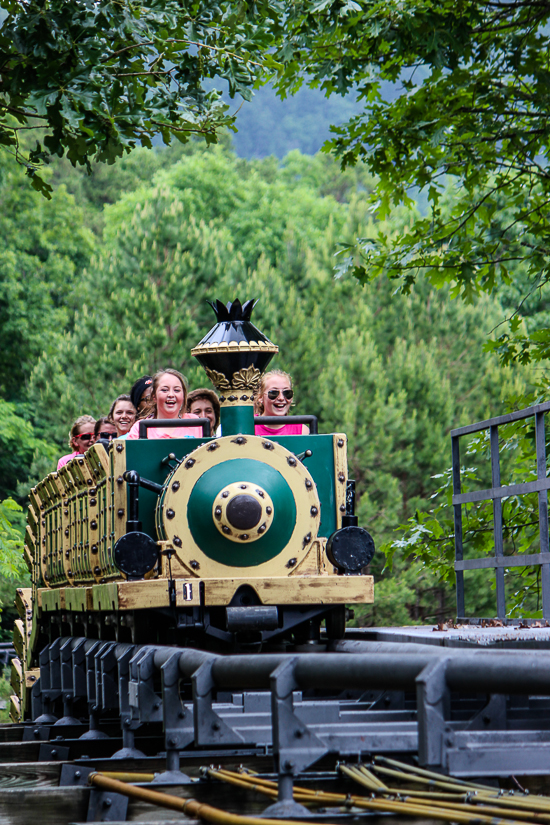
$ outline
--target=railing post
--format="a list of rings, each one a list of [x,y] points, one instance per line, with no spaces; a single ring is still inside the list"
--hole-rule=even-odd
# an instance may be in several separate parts
[[[460,455],[459,436],[453,436],[451,440],[452,444],[452,459],[453,495],[461,495]],[[454,504],[455,561],[463,561],[462,507],[462,504]],[[457,619],[465,617],[464,578],[464,574],[462,570],[455,570],[456,582],[456,599]]]
[[[535,417],[536,452],[537,462],[537,479],[546,479],[546,457],[544,412],[537,412]],[[538,494],[539,524],[540,553],[548,553],[549,549],[548,499],[547,490],[540,490]],[[544,619],[550,619],[550,565],[546,562],[542,562],[541,569],[542,611]]]
[[[490,429],[491,466],[493,495],[496,488],[501,486],[500,470],[499,441],[498,425],[492,425]],[[502,502],[501,498],[493,498],[493,511],[495,556],[497,559],[504,556],[503,543]],[[506,615],[506,602],[504,576],[504,567],[496,567],[495,571],[496,579],[497,613],[498,619],[505,619]]]

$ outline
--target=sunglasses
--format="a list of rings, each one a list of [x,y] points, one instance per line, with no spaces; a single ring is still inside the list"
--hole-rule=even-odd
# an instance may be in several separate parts
[[[95,438],[95,434],[93,433],[83,433],[73,437],[80,439],[80,440],[89,441]]]
[[[292,400],[293,396],[293,389],[288,389],[282,390],[272,389],[267,392],[267,395],[270,400],[274,400],[278,398],[279,394],[282,394],[286,400]]]
[[[110,432],[98,432],[98,437],[102,439],[110,440],[114,439],[117,435],[116,433]]]

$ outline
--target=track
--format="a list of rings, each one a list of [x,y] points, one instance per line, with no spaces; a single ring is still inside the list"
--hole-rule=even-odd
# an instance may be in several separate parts
[[[366,634],[352,633],[325,652],[236,655],[221,656],[198,650],[122,644],[88,639],[56,639],[40,655],[40,679],[32,689],[33,723],[0,727],[0,824],[26,822],[27,805],[44,807],[43,823],[54,822],[106,821],[89,801],[98,795],[85,784],[90,770],[156,774],[156,782],[176,788],[176,795],[202,800],[226,810],[254,814],[264,809],[269,800],[249,797],[244,788],[219,787],[200,775],[200,769],[217,764],[234,771],[241,766],[277,781],[277,804],[283,812],[293,805],[293,785],[308,783],[339,793],[349,785],[349,778],[335,773],[336,763],[392,757],[452,776],[499,780],[550,775],[550,652],[544,649],[449,648],[434,644],[364,641]],[[142,801],[126,802],[124,819],[140,818]]]

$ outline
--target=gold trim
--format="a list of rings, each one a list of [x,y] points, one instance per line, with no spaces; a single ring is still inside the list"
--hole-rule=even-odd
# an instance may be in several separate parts
[[[220,393],[239,393],[247,392],[252,393],[257,392],[260,386],[261,376],[261,371],[252,365],[241,369],[232,374],[231,381],[222,373],[210,368],[205,367],[206,374],[212,383]]]
[[[342,525],[342,517],[346,511],[346,494],[348,475],[347,452],[347,436],[344,434],[333,434],[334,475],[336,511],[336,528],[340,529]]]
[[[257,341],[242,342],[201,343],[194,347],[191,351],[191,356],[196,356],[204,354],[213,354],[222,353],[226,354],[228,351],[249,352],[254,352],[258,351],[278,353],[280,348],[271,342]]]

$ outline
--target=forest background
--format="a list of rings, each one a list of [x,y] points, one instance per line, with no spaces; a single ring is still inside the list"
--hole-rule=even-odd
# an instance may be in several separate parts
[[[312,92],[292,100],[292,112],[285,121],[270,90],[263,90],[256,105],[264,128],[255,134],[253,119],[241,122],[241,138],[224,137],[218,147],[195,143],[134,151],[111,166],[94,165],[91,178],[59,159],[44,172],[54,192],[49,202],[29,187],[20,169],[0,154],[0,501],[1,552],[19,547],[24,524],[23,506],[29,486],[55,468],[58,456],[66,452],[69,426],[78,414],[106,415],[112,400],[142,374],[170,365],[185,372],[191,389],[209,382],[188,353],[215,321],[205,299],[259,298],[253,320],[281,349],[272,365],[290,371],[296,387],[296,412],[318,414],[321,431],[345,431],[350,439],[350,474],[358,483],[360,522],[372,532],[379,550],[370,568],[376,579],[376,604],[356,611],[356,622],[364,625],[443,621],[454,616],[453,578],[444,520],[430,521],[436,495],[446,507],[451,428],[517,408],[544,397],[547,382],[541,365],[502,365],[485,343],[517,306],[528,285],[519,267],[512,282],[465,303],[452,300],[448,286],[437,287],[421,276],[408,295],[383,276],[363,287],[345,267],[335,278],[339,249],[358,238],[374,238],[381,227],[388,237],[401,238],[422,211],[422,203],[394,208],[381,222],[367,205],[374,181],[361,164],[345,171],[330,156],[314,151],[322,143],[324,123],[346,119],[354,103],[346,98],[330,112]],[[483,570],[469,577],[467,613],[494,615],[493,579]],[[548,325],[548,308],[541,293],[534,293],[520,310],[524,325],[530,332]],[[25,580],[16,561],[3,579],[1,594],[6,629],[14,585]],[[415,550],[422,525],[442,547],[431,561]],[[536,616],[536,598],[526,606]]]

